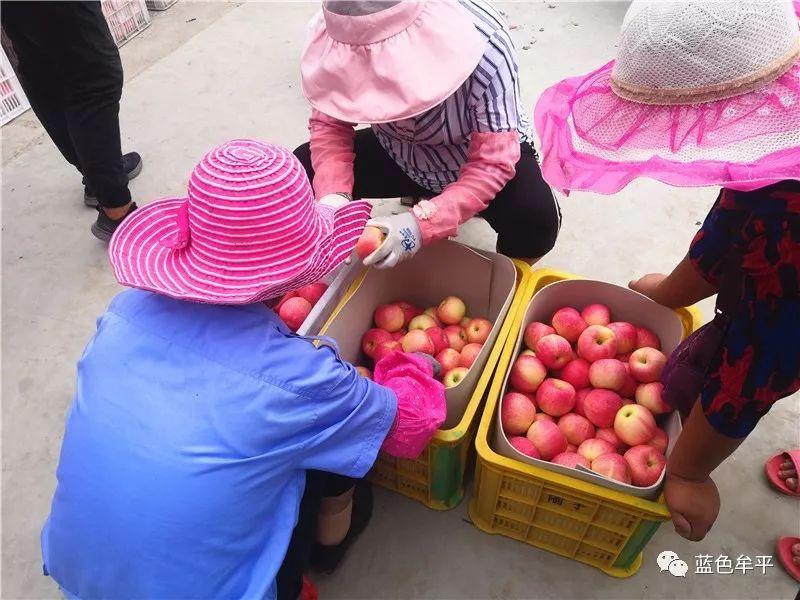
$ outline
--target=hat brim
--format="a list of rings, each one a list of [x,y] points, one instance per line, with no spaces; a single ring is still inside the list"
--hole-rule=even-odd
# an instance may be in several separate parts
[[[428,1],[412,25],[400,33],[368,47],[369,51],[333,40],[326,31],[324,19],[318,16],[312,23],[301,61],[301,76],[302,90],[312,107],[327,115],[346,122],[372,124],[391,122],[414,117],[435,107],[458,90],[476,68],[486,49],[486,42],[476,28],[468,12],[455,1]]]
[[[308,258],[288,271],[281,269],[281,264],[258,264],[238,259],[235,264],[229,261],[221,268],[220,261],[208,260],[215,253],[226,253],[225,249],[205,247],[199,239],[191,239],[184,248],[173,248],[165,242],[175,238],[179,230],[178,215],[188,198],[167,198],[152,202],[131,214],[118,228],[109,245],[109,258],[116,278],[122,285],[143,289],[179,299],[212,304],[248,304],[270,299],[319,280],[344,262],[351,253],[370,216],[371,206],[368,202],[355,201],[337,209],[317,203],[316,242],[309,247]],[[240,255],[242,250],[237,247],[235,254]]]
[[[720,186],[749,191],[787,179],[800,179],[800,61],[779,78],[762,89],[732,98],[702,104],[670,106],[645,105],[620,98],[611,88],[612,61],[587,75],[565,79],[545,91],[537,102],[534,117],[542,148],[542,174],[549,184],[565,193],[575,189],[613,195],[637,177],[651,178],[678,187]]]

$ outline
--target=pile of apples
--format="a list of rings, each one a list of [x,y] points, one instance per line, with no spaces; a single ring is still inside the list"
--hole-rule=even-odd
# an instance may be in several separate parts
[[[398,301],[377,307],[373,315],[374,328],[365,331],[361,341],[361,350],[374,364],[392,351],[420,352],[433,356],[441,365],[440,379],[447,388],[456,386],[465,376],[479,354],[493,327],[492,322],[484,318],[471,318],[467,316],[467,307],[461,299],[455,296],[448,296],[435,306],[422,310],[408,301]],[[363,375],[371,378],[372,372],[365,366],[358,366],[358,370]]]
[[[296,332],[308,316],[314,306],[319,300],[328,288],[328,285],[322,282],[316,282],[293,291],[286,293],[281,299],[274,309],[278,314],[281,319],[292,332]]]
[[[501,424],[510,444],[524,455],[572,468],[582,465],[603,476],[628,484],[647,488],[657,482],[664,468],[668,436],[656,423],[656,417],[671,410],[662,398],[661,374],[668,358],[660,351],[661,341],[651,330],[625,322],[612,322],[609,307],[592,303],[581,311],[571,307],[559,308],[552,316],[551,325],[536,321],[527,325],[523,337],[526,348],[516,359],[509,374],[509,390],[502,399]]]

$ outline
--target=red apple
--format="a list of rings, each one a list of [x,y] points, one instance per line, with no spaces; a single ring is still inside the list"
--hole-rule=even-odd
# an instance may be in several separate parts
[[[608,428],[601,428],[596,430],[596,438],[609,442],[616,450],[618,452],[622,452],[628,447],[618,437],[614,431],[613,427]]]
[[[459,352],[466,344],[466,333],[463,328],[458,325],[452,325],[444,328],[444,333],[447,339],[449,347]]]
[[[382,329],[374,328],[369,330],[361,337],[361,349],[363,353],[369,357],[374,359],[375,353],[378,348],[381,344],[393,341],[392,335],[388,332]]]
[[[434,325],[438,326],[443,327],[444,325],[439,319],[437,315],[437,307],[429,307],[423,311],[423,314],[428,316],[434,320]]]
[[[589,379],[592,386],[596,388],[608,389],[619,392],[625,385],[628,375],[625,365],[616,359],[610,358],[598,360],[591,364],[589,372]]]
[[[434,345],[435,354],[437,354],[449,346],[447,338],[441,328],[436,325],[425,330]]]
[[[534,421],[536,410],[534,403],[529,396],[518,392],[509,392],[502,397],[501,404],[501,422],[503,430],[507,435],[518,435],[525,434]]]
[[[552,459],[552,463],[571,468],[575,468],[579,464],[589,469],[590,463],[586,458],[575,452],[566,451],[557,455]]]
[[[369,226],[364,229],[355,246],[355,251],[359,259],[362,261],[378,249],[383,242],[384,238],[384,233],[378,228]]]
[[[520,353],[521,357],[522,355],[526,355],[535,356],[535,352],[534,351],[529,349],[525,349]]]
[[[669,439],[665,431],[661,428],[657,428],[653,436],[646,444],[653,447],[663,454],[665,454],[667,450]]]
[[[597,325],[593,325],[585,329],[578,339],[577,347],[579,356],[591,363],[604,358],[613,358],[617,353],[617,343],[613,333],[609,328]]]
[[[627,364],[629,361],[630,356],[633,352],[630,352],[626,353],[618,353],[616,357],[616,359],[621,361],[622,362]]]
[[[443,382],[446,388],[450,388],[454,387],[460,383],[465,377],[467,375],[468,369],[463,367],[458,367],[446,373],[443,379]]]
[[[569,443],[578,446],[588,439],[594,438],[595,432],[595,427],[584,417],[573,413],[569,413],[563,415],[558,421],[558,425],[566,437]]]
[[[296,291],[290,291],[285,294],[278,303],[273,309],[278,315],[281,307],[285,304],[285,302],[291,298],[297,297]]]
[[[280,317],[291,331],[296,332],[308,316],[312,309],[312,304],[305,299],[300,297],[294,297],[286,300],[282,305],[278,313]]]
[[[557,455],[565,451],[567,446],[567,440],[563,433],[555,423],[543,420],[534,422],[529,429],[526,436],[535,446],[539,452],[543,460],[550,460]]]
[[[408,327],[408,331],[417,330],[426,330],[432,327],[438,327],[439,323],[428,315],[424,314],[415,317],[409,322]]]
[[[532,442],[527,437],[521,436],[508,437],[509,444],[519,452],[529,457],[537,459],[541,459],[541,455]]]
[[[562,369],[573,357],[572,349],[569,342],[564,337],[555,334],[552,334],[541,337],[538,341],[535,350],[536,355],[547,368],[555,370]]]
[[[383,329],[391,333],[399,330],[403,328],[405,317],[403,310],[398,306],[394,304],[382,305],[375,309],[373,319],[376,327]]]
[[[571,384],[577,390],[589,387],[590,383],[589,375],[590,363],[581,358],[577,358],[567,363],[560,372],[559,378]]]
[[[399,306],[403,310],[404,314],[404,323],[403,327],[407,327],[411,320],[418,315],[422,314],[422,310],[416,306],[406,301],[396,301],[392,304]]]
[[[393,352],[403,351],[401,343],[393,340],[393,341],[383,343],[378,346],[374,353],[374,362],[377,363],[385,357]]]
[[[662,382],[652,382],[650,383],[640,384],[637,388],[635,394],[636,403],[642,405],[655,415],[663,414],[672,411],[671,407],[662,398],[663,386]]]
[[[534,422],[543,420],[551,422],[556,423],[555,419],[549,415],[545,413],[541,412],[537,412],[535,418],[534,417]]]
[[[535,350],[537,341],[546,335],[555,334],[555,329],[541,322],[532,322],[526,326],[523,337],[524,344],[528,349]]]
[[[556,330],[557,334],[563,337],[572,343],[576,342],[581,334],[586,328],[587,324],[576,309],[571,307],[565,307],[557,310],[553,315],[551,321],[552,327]]]
[[[575,407],[573,408],[573,412],[581,416],[585,416],[584,402],[587,395],[592,391],[592,387],[587,387],[576,391],[576,398]]]
[[[393,340],[398,341],[403,338],[406,334],[408,330],[402,329],[399,330],[391,333],[390,335],[391,335]]]
[[[463,347],[460,353],[461,361],[460,366],[470,368],[474,363],[481,351],[483,346],[482,344],[470,343]]]
[[[437,316],[440,322],[446,325],[454,325],[459,323],[466,315],[466,305],[461,299],[455,296],[448,296],[438,305],[437,312]]]
[[[433,356],[435,352],[435,347],[426,332],[420,329],[412,329],[401,340],[401,344],[404,352],[422,352]]]
[[[543,381],[536,392],[536,403],[540,410],[552,416],[557,417],[565,414],[571,411],[574,406],[575,400],[575,389],[570,384],[559,379],[550,378]]]
[[[566,452],[577,452],[577,446],[568,443]]]
[[[607,306],[600,304],[590,304],[583,309],[580,314],[587,325],[598,325],[607,326],[610,321],[610,311]]]
[[[627,484],[631,484],[631,477],[627,462],[621,455],[614,453],[605,454],[598,457],[591,462],[591,469],[597,473],[611,479]]]
[[[465,329],[468,343],[478,343],[482,344],[486,342],[491,332],[492,327],[492,323],[486,319],[480,318],[475,318],[470,320],[470,321]]]
[[[436,360],[441,364],[441,373],[446,373],[455,368],[460,366],[461,357],[459,352],[451,348],[446,348],[438,353],[436,356]]]
[[[659,381],[663,370],[667,361],[666,356],[660,351],[650,347],[643,347],[633,352],[629,360],[630,373],[635,379],[641,383],[647,383]]]
[[[620,408],[614,420],[614,430],[620,440],[630,446],[634,446],[647,443],[655,435],[656,426],[654,418],[651,412],[644,407],[637,404],[632,404]]]
[[[305,286],[297,290],[296,294],[310,302],[312,306],[316,304],[328,288],[328,285],[322,282],[317,282]]]
[[[465,316],[459,323],[459,324],[462,328],[466,329],[467,326],[472,319],[468,316]]]
[[[648,487],[654,485],[659,479],[666,464],[666,460],[663,454],[649,445],[638,445],[632,447],[624,453],[624,458],[628,464],[631,476],[631,482],[635,485],[641,487]]]
[[[596,427],[603,428],[612,427],[616,416],[622,405],[621,399],[617,393],[611,390],[599,389],[595,389],[588,393],[583,402],[583,408],[586,416]]]
[[[361,376],[371,380],[372,378],[372,371],[369,369],[365,367],[361,366],[356,366],[355,368],[356,370]]]
[[[622,387],[618,392],[620,396],[626,399],[629,399],[634,397],[638,383],[632,376],[630,373],[630,368],[627,360],[623,363],[626,373],[625,382]],[[622,361],[618,358],[618,360]]]
[[[614,446],[610,443],[608,441],[596,438],[591,438],[579,444],[577,452],[586,458],[590,462],[602,455],[616,452]]]
[[[636,341],[636,349],[648,347],[660,350],[661,346],[660,340],[657,335],[650,330],[644,327],[636,327],[637,340]]]
[[[611,322],[607,326],[614,334],[617,344],[617,353],[622,354],[629,353],[636,349],[637,337],[637,332],[635,326],[627,322]]]
[[[535,392],[547,375],[546,369],[542,363],[537,357],[525,355],[517,358],[512,366],[509,376],[509,381],[512,387],[523,392]]]

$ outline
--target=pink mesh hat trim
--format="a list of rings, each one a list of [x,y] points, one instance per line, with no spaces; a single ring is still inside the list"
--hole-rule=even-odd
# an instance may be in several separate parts
[[[187,197],[157,200],[136,211],[119,226],[109,245],[109,257],[117,280],[123,285],[144,289],[181,299],[220,304],[246,304],[269,299],[318,280],[345,260],[351,252],[369,217],[371,208],[368,202],[352,202],[337,210],[316,203],[305,171],[290,151],[282,147],[251,140],[233,140],[210,151],[195,168],[190,177]]]
[[[736,97],[704,104],[669,106],[644,105],[619,98],[609,85],[613,61],[586,76],[569,78],[546,90],[535,107],[535,123],[542,145],[542,172],[549,184],[562,191],[581,190],[610,194],[617,192],[636,177],[650,177],[671,185],[691,187],[717,185],[747,191],[786,179],[800,179],[800,63],[766,88]]]

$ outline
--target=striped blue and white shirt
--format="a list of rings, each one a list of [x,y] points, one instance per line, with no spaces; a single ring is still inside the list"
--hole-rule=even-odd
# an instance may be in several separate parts
[[[517,55],[506,20],[494,6],[485,0],[458,0],[472,17],[476,29],[486,38],[487,48],[475,70],[456,92],[440,104],[419,116],[394,122],[371,125],[382,146],[412,180],[435,193],[439,193],[448,185],[456,181],[462,166],[466,161],[471,132],[505,132],[518,130],[522,142],[531,138],[530,123],[521,106],[519,85]]]

